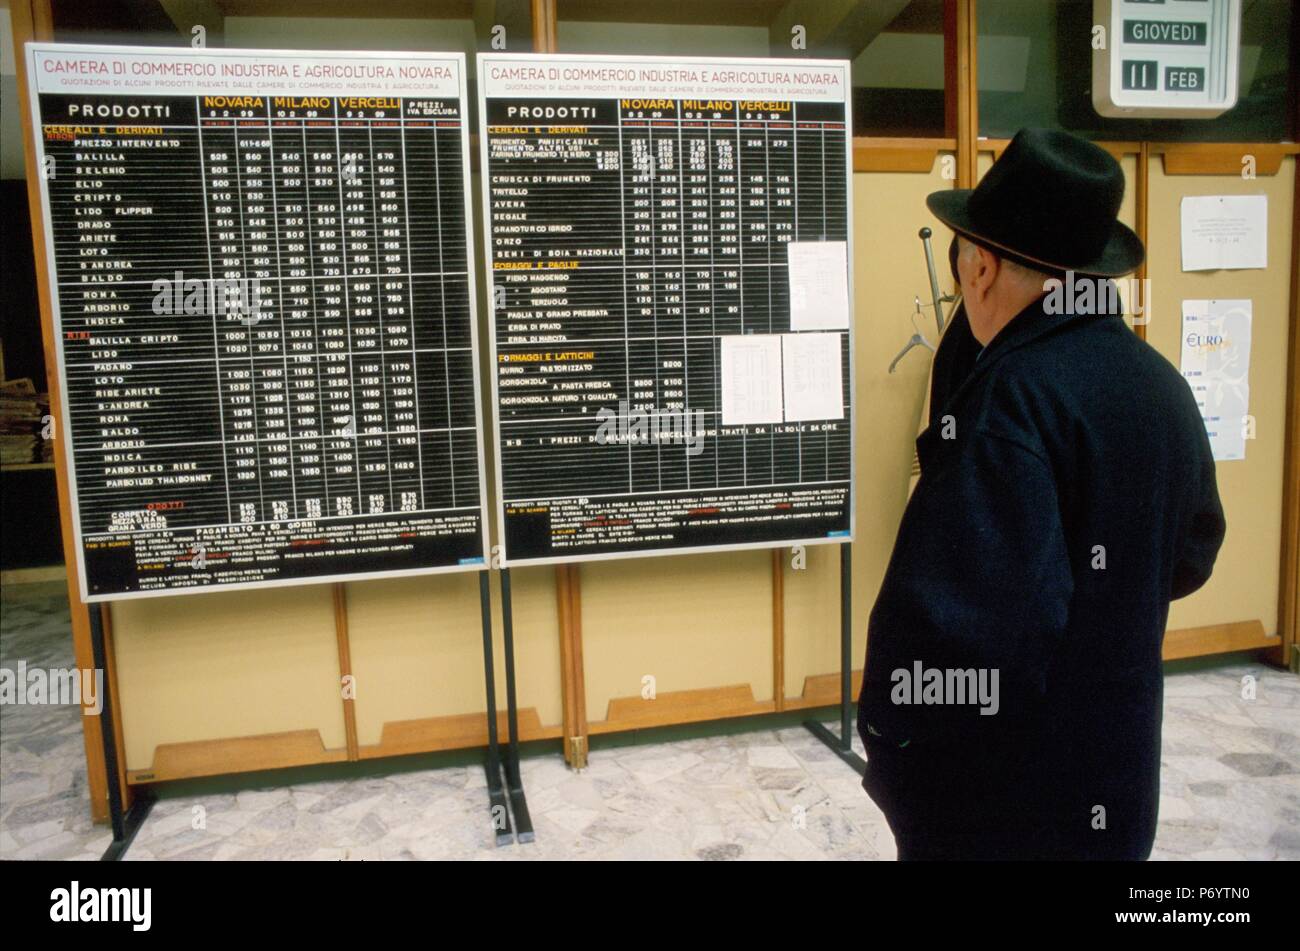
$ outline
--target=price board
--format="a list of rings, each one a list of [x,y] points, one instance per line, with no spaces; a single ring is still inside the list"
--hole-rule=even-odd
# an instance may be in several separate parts
[[[463,54],[204,50],[28,44],[27,52],[63,410],[58,433],[66,442],[82,598],[96,600],[484,567],[486,547],[474,288],[468,234],[466,77]]]
[[[849,64],[843,61],[481,54],[479,68],[485,259],[492,304],[490,355],[502,552],[505,563],[538,563],[849,540],[852,530],[852,339],[849,218],[851,133]]]

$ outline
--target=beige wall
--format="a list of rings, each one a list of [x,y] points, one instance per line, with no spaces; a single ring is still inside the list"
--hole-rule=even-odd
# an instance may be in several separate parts
[[[348,611],[352,664],[357,689],[356,710],[359,746],[378,745],[385,724],[485,711],[478,573],[348,583]],[[523,675],[517,688],[522,708],[535,707],[543,724],[560,723],[558,628],[550,570],[512,570],[516,660]],[[492,584],[498,701],[504,707],[505,680],[499,586]]]
[[[1247,182],[1229,178],[1166,178],[1158,160],[1151,164],[1151,342],[1177,364],[1181,299],[1194,296],[1249,297],[1256,301],[1250,399],[1259,434],[1242,462],[1220,463],[1219,472],[1230,532],[1214,578],[1203,592],[1173,606],[1171,628],[1257,618],[1276,631],[1288,284],[1292,166],[1290,158],[1279,176]],[[116,603],[113,618],[129,769],[148,769],[156,745],[312,729],[332,751],[345,745],[331,595],[328,585]],[[653,675],[658,695],[743,684],[757,703],[773,700],[771,557],[766,551],[593,562],[581,565],[586,713],[599,732],[611,701],[640,696],[644,677]],[[891,376],[886,366],[911,332],[915,296],[929,293],[917,228],[932,226],[942,286],[951,288],[943,261],[949,235],[924,209],[924,195],[945,186],[940,159],[929,172],[853,175],[856,444],[856,536],[853,549],[854,667],[865,654],[866,620],[885,569],[904,502],[929,362],[928,353],[914,350]],[[346,587],[359,745],[374,748],[387,725],[484,711],[477,576],[441,576],[349,583]],[[1262,193],[1270,196],[1270,270],[1183,275],[1178,259],[1178,202],[1183,194]],[[805,569],[794,569],[791,549],[784,549],[785,697],[799,698],[808,678],[838,670],[839,562],[836,545],[808,548]],[[544,728],[561,724],[560,654],[553,569],[512,570],[520,707],[534,708]],[[498,664],[498,697],[505,696],[497,577],[492,584]],[[1132,224],[1135,206],[1131,187],[1121,215]]]
[[[315,728],[331,749],[344,743],[331,596],[328,585],[118,603],[113,614],[130,770],[149,768],[155,745]],[[590,720],[604,720],[610,700],[640,696],[643,676],[654,676],[657,693],[745,684],[759,702],[773,700],[771,557],[765,550],[583,564],[581,568],[586,701]],[[891,376],[886,366],[911,333],[915,296],[929,293],[918,228],[930,225],[941,264],[949,235],[924,209],[924,195],[945,186],[938,160],[929,174],[855,174],[853,191],[857,506],[854,569],[855,667],[865,653],[865,621],[886,564],[903,505],[928,365],[928,353],[914,350]],[[346,585],[358,739],[361,748],[378,744],[386,724],[484,711],[477,579],[473,574],[352,582]],[[785,548],[786,696],[799,697],[807,676],[830,673],[838,667],[839,563],[837,546],[813,546],[806,551],[806,567],[796,571]],[[512,570],[520,707],[535,708],[544,727],[561,723],[560,656],[553,569]],[[493,577],[498,696],[504,695],[498,589]]]
[[[951,232],[930,215],[923,201],[929,192],[952,186],[942,176],[944,157],[940,155],[929,173],[854,174],[853,179],[853,231],[855,310],[855,506],[856,534],[853,547],[853,664],[859,669],[865,656],[867,618],[884,573],[906,499],[914,447],[929,370],[929,352],[914,348],[890,375],[887,367],[912,333],[916,298],[929,299],[929,281],[918,230],[930,226],[942,291],[953,290],[946,261]],[[832,546],[808,551],[808,567],[800,572],[786,567],[786,693],[793,698],[802,695],[805,677],[839,670],[839,556]],[[937,345],[931,307],[915,323]]]
[[[1166,176],[1158,158],[1151,162],[1149,271],[1154,305],[1147,339],[1177,366],[1180,358],[1181,300],[1250,298],[1253,302],[1249,408],[1257,423],[1257,438],[1246,443],[1246,459],[1217,463],[1217,476],[1227,522],[1227,535],[1212,577],[1201,591],[1171,606],[1170,629],[1259,619],[1267,634],[1277,634],[1288,339],[1291,245],[1295,157],[1288,157],[1277,175],[1246,181],[1237,176]],[[1267,195],[1268,199],[1268,269],[1183,273],[1179,243],[1180,201],[1186,195]]]
[[[1230,533],[1216,576],[1206,590],[1174,606],[1171,627],[1257,618],[1276,631],[1287,289],[1293,159],[1273,179],[1167,178],[1153,159],[1151,189],[1151,272],[1156,312],[1148,330],[1152,343],[1177,363],[1179,300],[1190,296],[1251,297],[1255,302],[1251,403],[1260,427],[1244,462],[1219,465]],[[128,769],[148,770],[158,745],[317,730],[323,749],[337,752],[346,745],[331,588],[318,585],[116,603],[112,615]],[[914,350],[891,375],[886,366],[911,333],[915,297],[929,294],[917,229],[932,226],[942,287],[951,287],[944,256],[950,234],[925,211],[925,194],[948,186],[939,160],[928,173],[854,174],[855,392],[856,537],[853,548],[854,667],[863,662],[867,618],[886,565],[903,506],[930,358]],[[581,566],[586,715],[598,729],[611,701],[640,696],[643,676],[653,676],[659,694],[743,684],[758,703],[773,701],[771,555],[763,551],[596,562]],[[379,744],[386,725],[484,712],[478,576],[467,574],[349,583],[346,588],[358,742],[363,753]],[[1178,269],[1177,203],[1182,194],[1267,193],[1271,197],[1270,270],[1187,276]],[[836,673],[839,663],[839,561],[837,545],[809,547],[803,570],[794,569],[791,550],[783,548],[785,696],[799,698],[808,677]],[[533,708],[544,728],[561,722],[560,649],[553,568],[512,570],[520,708]],[[390,47],[408,26],[401,21],[347,21],[345,36],[335,21],[228,18],[225,41],[228,46]],[[398,46],[473,48],[470,21],[424,22]],[[504,700],[498,574],[492,574],[498,698]],[[597,42],[590,25],[561,24],[561,48]],[[1121,217],[1134,224],[1136,191],[1129,186]],[[1123,164],[1131,184],[1137,163],[1129,156]],[[486,340],[485,310],[480,299],[480,340]],[[730,40],[741,45],[754,39],[737,30]],[[933,336],[932,316],[917,322]],[[981,155],[981,175],[992,162]]]
[[[319,585],[124,601],[112,605],[112,627],[127,770],[149,769],[157,745],[306,730],[319,731],[323,749],[339,749],[346,746],[330,586]]]

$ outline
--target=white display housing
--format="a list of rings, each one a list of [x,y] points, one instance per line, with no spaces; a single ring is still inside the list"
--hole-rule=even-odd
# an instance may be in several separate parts
[[[1094,0],[1094,26],[1106,27],[1105,49],[1097,49],[1094,41],[1092,91],[1094,108],[1102,116],[1120,118],[1208,118],[1217,116],[1236,105],[1238,93],[1241,11],[1241,0]]]

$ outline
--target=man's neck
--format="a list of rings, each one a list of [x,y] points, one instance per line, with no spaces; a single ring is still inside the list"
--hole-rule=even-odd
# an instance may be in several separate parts
[[[984,336],[975,332],[972,325],[972,331],[979,343],[985,347],[1002,332],[1002,330],[1034,303],[1041,299],[1046,292],[1042,289],[1035,291],[1028,289],[1023,293],[1009,296],[996,310],[994,320],[989,324]]]

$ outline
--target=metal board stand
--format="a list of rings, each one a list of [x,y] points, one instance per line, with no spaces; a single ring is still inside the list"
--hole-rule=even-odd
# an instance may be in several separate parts
[[[118,756],[113,701],[109,680],[101,605],[91,603],[88,607],[93,662],[96,670],[103,672],[102,695],[100,722],[105,766],[108,804],[113,840],[101,857],[101,861],[117,861],[123,857],[146,818],[155,800],[148,788],[137,788],[130,811],[124,811],[122,793],[118,779]]]
[[[501,570],[501,588],[506,678],[508,739],[504,762],[506,782],[511,811],[514,818],[517,839],[521,844],[534,841],[535,836],[523,786],[519,761],[518,722],[510,569],[504,566]]]
[[[841,686],[840,709],[841,730],[838,736],[823,723],[813,720],[805,721],[804,726],[830,748],[859,774],[865,776],[866,762],[853,751],[852,744],[853,729],[852,716],[853,698],[851,694],[852,641],[851,590],[851,543],[846,542],[840,545],[841,643]]]

